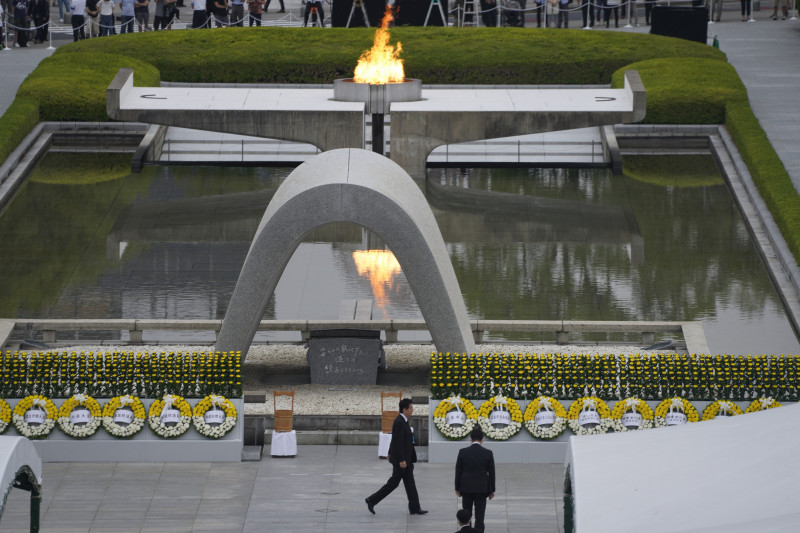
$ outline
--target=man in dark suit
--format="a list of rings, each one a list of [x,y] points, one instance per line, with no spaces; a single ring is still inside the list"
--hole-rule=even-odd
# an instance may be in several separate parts
[[[461,509],[457,511],[456,517],[460,529],[454,533],[478,533],[478,530],[471,526],[471,512],[465,509]]]
[[[421,509],[413,473],[414,464],[417,459],[413,441],[413,433],[408,421],[413,412],[413,404],[411,399],[405,398],[400,401],[399,406],[400,413],[394,421],[392,429],[392,437],[389,449],[388,459],[393,467],[392,474],[387,483],[375,493],[365,499],[369,511],[375,515],[374,507],[400,485],[401,479],[404,485],[408,499],[409,510],[411,514],[425,514],[429,511]]]
[[[455,487],[456,495],[462,497],[462,508],[471,513],[474,504],[475,530],[482,533],[485,529],[484,518],[487,498],[493,499],[495,491],[495,467],[492,451],[482,447],[484,432],[477,426],[470,434],[471,445],[460,450],[457,459],[455,473]]]

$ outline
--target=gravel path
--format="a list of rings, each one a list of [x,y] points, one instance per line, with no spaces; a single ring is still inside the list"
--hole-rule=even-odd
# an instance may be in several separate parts
[[[299,415],[326,414],[331,415],[377,415],[381,413],[380,392],[402,390],[403,396],[428,396],[427,375],[433,346],[429,344],[386,344],[385,349],[388,368],[386,374],[399,376],[417,374],[419,379],[411,379],[415,385],[342,386],[299,384],[307,378],[306,348],[301,345],[252,345],[243,366],[243,390],[267,391],[267,402],[263,404],[245,404],[245,414],[273,414],[272,390],[295,390],[294,414]],[[643,352],[639,347],[615,345],[518,345],[482,344],[478,347],[484,353],[579,353],[588,354],[609,353],[618,354]],[[189,352],[210,350],[209,346],[170,345],[166,346],[136,347],[135,351],[164,352]],[[131,346],[104,346],[77,346],[58,349],[70,351],[131,351]],[[416,415],[428,415],[428,405],[420,405],[415,408]],[[279,403],[278,408],[289,408]]]

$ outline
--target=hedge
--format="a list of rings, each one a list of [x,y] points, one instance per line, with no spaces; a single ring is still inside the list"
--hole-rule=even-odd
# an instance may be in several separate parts
[[[39,108],[37,99],[25,97],[17,97],[8,109],[0,118],[0,165],[22,141],[25,137],[35,126],[39,121]]]
[[[134,68],[136,72],[135,84],[139,86],[157,86],[160,82],[160,75],[157,69],[148,63],[128,57],[103,53],[79,54],[56,54],[43,60],[39,66],[25,79],[16,96],[30,99],[38,102],[40,119],[46,121],[108,121],[106,110],[106,90],[120,68],[127,67]]]
[[[406,75],[430,84],[608,84],[614,71],[634,61],[663,57],[706,58],[725,60],[725,55],[717,49],[693,42],[669,37],[613,32],[587,32],[579,30],[504,28],[441,28],[400,27],[391,29],[391,43],[401,42]],[[153,64],[161,71],[164,80],[180,82],[252,83],[332,83],[335,78],[351,77],[360,54],[371,46],[375,29],[365,28],[336,28],[313,33],[303,28],[228,28],[209,31],[157,32],[118,36],[113,39],[87,40],[59,49],[55,55],[84,52],[103,52],[129,56]]]
[[[760,193],[782,233],[796,261],[800,264],[800,198],[789,175],[749,105],[746,89],[731,65],[720,61],[697,59],[689,61],[677,58],[639,61],[615,72],[612,78],[612,86],[622,87],[624,70],[637,69],[647,90],[647,114],[642,122],[653,124],[673,123],[678,124],[698,124],[721,123],[725,124],[740,152]]]

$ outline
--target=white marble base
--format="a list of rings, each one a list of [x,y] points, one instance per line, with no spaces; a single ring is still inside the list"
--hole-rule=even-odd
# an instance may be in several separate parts
[[[384,458],[388,457],[392,435],[389,433],[385,433],[381,432],[379,433],[378,454],[378,458]]]
[[[277,432],[273,431],[272,436],[270,456],[277,457],[288,456],[293,457],[297,455],[297,435],[295,429],[290,432]]]

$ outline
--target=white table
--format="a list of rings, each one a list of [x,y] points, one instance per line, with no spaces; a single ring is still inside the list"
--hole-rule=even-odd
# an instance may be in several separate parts
[[[292,430],[291,432],[277,432],[273,431],[271,445],[271,450],[270,455],[274,457],[285,456],[295,457],[297,453],[297,442],[296,431]]]

